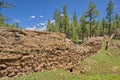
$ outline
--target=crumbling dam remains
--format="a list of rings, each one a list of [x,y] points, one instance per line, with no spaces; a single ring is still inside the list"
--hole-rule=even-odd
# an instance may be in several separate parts
[[[99,37],[93,38],[91,38],[87,40],[82,44],[80,45],[76,45],[66,38],[65,34],[59,33],[42,32],[36,31],[23,30],[8,28],[0,28],[0,77],[7,77],[5,76],[11,77],[25,75],[31,72],[36,72],[41,71],[54,69],[59,68],[69,69],[76,66],[78,64],[83,60],[91,55],[96,53],[101,49],[102,43],[102,38],[97,38]]]

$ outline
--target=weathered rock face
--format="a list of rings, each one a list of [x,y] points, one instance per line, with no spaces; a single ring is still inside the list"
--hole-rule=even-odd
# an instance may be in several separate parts
[[[16,76],[25,75],[33,71],[34,72],[53,69],[59,68],[70,69],[80,63],[80,61],[86,58],[92,54],[96,53],[99,49],[101,49],[102,42],[102,38],[93,38],[86,40],[86,42],[81,45],[77,45],[73,44],[70,40],[66,39],[66,37],[64,34],[60,33],[52,33],[44,32],[32,31],[22,30],[7,28],[0,28],[0,77],[7,77],[5,76],[11,77]]]

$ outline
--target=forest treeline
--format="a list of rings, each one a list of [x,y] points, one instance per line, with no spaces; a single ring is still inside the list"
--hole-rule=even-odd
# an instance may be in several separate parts
[[[67,8],[67,5],[64,5],[63,7],[63,11],[58,10],[60,9],[55,10],[54,16],[53,18],[54,22],[49,20],[48,19],[47,26],[47,31],[54,32],[59,32],[64,33],[68,36],[66,37],[72,40],[72,41],[76,43],[80,43],[84,41],[84,38],[88,37],[99,36],[109,35],[110,36],[114,31],[115,30],[119,27],[120,27],[120,15],[117,13],[115,13],[114,8],[114,3],[113,4],[112,0],[110,0],[106,8],[106,16],[101,19],[97,18],[98,17],[100,16],[99,12],[100,11],[96,9],[96,4],[95,4],[91,1],[89,2],[89,6],[87,11],[83,13],[79,19],[78,18],[76,14],[76,12],[74,12],[72,19],[72,20],[70,19]]]

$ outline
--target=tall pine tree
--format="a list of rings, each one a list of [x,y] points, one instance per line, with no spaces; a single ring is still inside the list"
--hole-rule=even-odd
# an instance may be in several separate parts
[[[115,24],[116,22],[115,28],[119,28],[120,26],[120,18],[119,14],[116,13],[115,16]]]
[[[67,6],[65,4],[63,7],[63,23],[64,33],[68,36],[66,37],[70,37],[70,24],[69,17],[67,9]]]
[[[109,34],[109,38],[111,34],[111,25],[113,20],[114,12],[114,5],[112,1],[113,0],[110,0],[106,9],[107,13],[107,17],[106,18],[108,22],[109,33],[108,31]]]
[[[79,28],[79,24],[77,18],[76,12],[74,12],[72,23],[72,27],[71,25],[72,31],[72,40],[76,43],[78,43],[79,39],[79,30],[80,32]]]
[[[103,17],[102,21],[101,25],[102,23],[102,33],[104,36],[105,33],[106,21]]]
[[[98,16],[99,16],[99,13],[97,9],[96,11],[96,6],[91,0],[89,3],[89,7],[87,13],[86,11],[86,16],[89,20],[90,33],[90,38],[92,35],[92,23],[94,19]]]
[[[82,36],[82,43],[84,40],[87,29],[86,31],[86,18],[84,14],[83,14],[80,19],[81,29],[81,34],[82,32],[81,38]]]
[[[61,21],[61,15],[60,10],[56,10],[54,16],[55,24],[56,28],[57,26],[59,30],[57,31],[61,32],[61,27],[63,26],[60,25]]]

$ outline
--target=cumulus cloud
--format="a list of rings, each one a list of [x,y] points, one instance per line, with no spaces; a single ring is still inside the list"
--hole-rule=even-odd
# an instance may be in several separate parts
[[[31,16],[26,20],[30,21],[31,21],[31,20],[36,18],[36,16]]]
[[[55,20],[52,20],[49,22],[54,23],[55,23]]]
[[[60,16],[64,16],[63,12],[62,14],[61,12]]]
[[[29,30],[35,30],[36,28],[36,26],[31,26],[33,27],[27,27],[24,29]]]
[[[41,31],[45,31],[47,27],[48,26],[44,26],[38,29]]]
[[[30,16],[31,20],[32,19],[36,18],[36,16]]]
[[[40,27],[36,26],[31,26],[33,27],[27,27],[24,29],[28,30],[32,30],[35,31],[33,30],[41,31],[45,31],[47,27],[47,26]]]
[[[27,30],[34,30],[41,31],[45,31],[47,27],[47,21],[43,22],[38,23],[31,27],[26,27]]]
[[[43,18],[45,17],[41,15],[38,17]]]
[[[47,24],[47,22],[41,22],[35,25],[39,26],[46,26]]]
[[[38,23],[42,26],[45,26],[47,24],[45,23]]]

